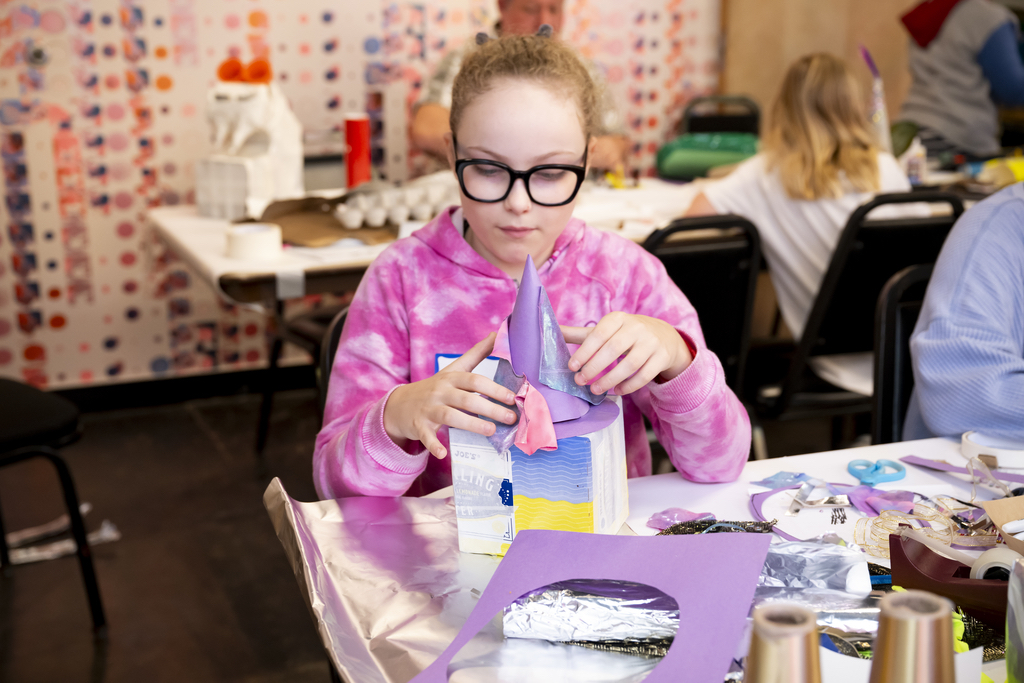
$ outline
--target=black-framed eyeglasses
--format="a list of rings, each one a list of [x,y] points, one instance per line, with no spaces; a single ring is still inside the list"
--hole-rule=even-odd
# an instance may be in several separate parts
[[[457,143],[453,133],[453,146],[456,154],[455,171],[463,193],[471,200],[483,203],[494,203],[505,201],[517,179],[522,179],[529,197],[534,204],[551,207],[568,204],[575,198],[585,178],[586,172],[587,150],[584,151],[582,166],[560,164],[547,164],[535,166],[525,171],[517,171],[505,164],[494,160],[457,158]]]

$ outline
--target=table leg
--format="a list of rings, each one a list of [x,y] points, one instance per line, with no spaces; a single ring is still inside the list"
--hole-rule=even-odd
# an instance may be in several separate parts
[[[276,301],[273,307],[275,314],[274,319],[275,329],[268,359],[269,363],[265,378],[265,382],[258,420],[255,451],[258,463],[262,465],[264,461],[264,450],[266,445],[270,419],[273,403],[273,397],[277,382],[278,365],[283,346],[283,340],[281,333],[283,322],[283,315],[284,301]]]

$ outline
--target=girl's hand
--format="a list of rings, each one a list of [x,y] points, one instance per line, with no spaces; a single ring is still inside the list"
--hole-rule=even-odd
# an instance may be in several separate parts
[[[398,445],[404,448],[408,441],[420,441],[436,458],[443,458],[448,454],[436,435],[437,430],[444,425],[489,436],[495,432],[495,425],[475,416],[482,415],[507,424],[513,424],[516,418],[514,413],[484,398],[486,396],[510,405],[514,405],[514,396],[512,392],[488,378],[472,373],[473,368],[492,352],[496,335],[493,333],[432,377],[395,388],[385,406],[383,420],[386,433]]]
[[[618,395],[625,395],[638,390],[659,376],[664,380],[671,380],[684,371],[692,361],[692,356],[685,342],[677,330],[662,320],[645,316],[614,312],[603,317],[595,327],[561,327],[566,343],[581,344],[569,360],[569,369],[576,372],[575,380],[578,385],[587,385],[618,359],[618,364],[590,387],[598,395],[614,387]]]

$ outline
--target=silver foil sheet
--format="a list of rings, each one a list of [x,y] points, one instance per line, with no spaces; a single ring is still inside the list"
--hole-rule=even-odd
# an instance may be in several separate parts
[[[769,549],[764,568],[757,586],[832,589],[866,596],[870,591],[870,578],[865,555],[859,551],[825,541],[797,541],[773,543]]]
[[[278,479],[273,480],[264,494],[264,503],[298,580],[328,655],[343,678],[354,683],[406,683],[429,664],[452,642],[469,615],[500,561],[497,557],[459,552],[454,506],[451,499],[361,497],[304,503],[290,499]],[[631,683],[641,681],[661,660],[538,640],[503,638],[500,613],[452,660],[450,683],[542,681]]]
[[[617,581],[581,581],[555,583],[515,600],[505,611],[503,618],[504,636],[510,638],[533,638],[554,641],[640,641],[671,639],[675,636],[679,623],[679,610],[675,600],[657,589],[641,584]]]

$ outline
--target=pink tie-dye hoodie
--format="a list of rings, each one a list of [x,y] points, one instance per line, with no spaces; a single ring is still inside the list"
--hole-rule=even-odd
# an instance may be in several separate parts
[[[316,442],[313,462],[315,483],[320,497],[421,495],[451,484],[450,460],[433,458],[417,441],[409,452],[394,444],[383,429],[383,409],[392,389],[401,384],[422,380],[434,374],[436,354],[462,354],[493,331],[512,310],[517,294],[517,282],[472,250],[452,221],[454,206],[416,233],[391,245],[369,266],[348,313],[330,379],[323,426]],[[707,349],[694,308],[669,278],[659,260],[629,240],[590,228],[573,218],[556,241],[552,255],[538,270],[560,325],[590,326],[612,311],[659,317],[677,328],[696,352],[693,363],[677,377],[661,384],[654,382],[623,398],[624,422],[629,477],[650,475],[652,459],[642,416],[646,415],[676,468],[687,479],[703,482],[729,481],[739,476],[750,451],[750,423],[742,404],[726,385],[719,359]],[[448,448],[447,428],[440,429],[440,440]]]

